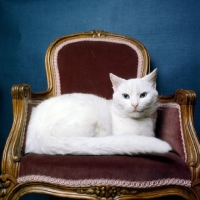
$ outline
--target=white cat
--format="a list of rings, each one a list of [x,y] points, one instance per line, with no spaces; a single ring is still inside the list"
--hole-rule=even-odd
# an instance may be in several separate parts
[[[169,144],[154,137],[155,119],[153,116],[157,109],[157,102],[158,94],[156,90],[156,78],[157,70],[154,71],[142,78],[126,80],[110,74],[110,78],[114,89],[113,99],[109,100],[90,94],[75,93],[57,96],[46,100],[33,109],[27,132],[25,153],[52,154],[64,154],[87,155],[106,155],[121,154],[132,155],[142,153],[166,153],[172,149]]]

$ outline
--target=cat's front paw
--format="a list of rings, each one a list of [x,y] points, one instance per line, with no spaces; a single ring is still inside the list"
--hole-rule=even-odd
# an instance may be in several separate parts
[[[172,148],[169,143],[166,142],[159,139],[155,138],[157,140],[155,144],[155,152],[158,153],[166,153],[172,150]]]

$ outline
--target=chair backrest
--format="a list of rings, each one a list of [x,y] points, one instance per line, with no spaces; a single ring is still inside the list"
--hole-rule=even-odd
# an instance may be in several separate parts
[[[91,31],[91,32],[75,34],[62,37],[53,42],[49,47],[46,54],[46,65],[48,85],[48,89],[52,97],[53,96],[68,93],[78,92],[95,94],[110,99],[113,93],[109,76],[109,72],[126,79],[138,77],[142,77],[149,72],[149,56],[145,47],[138,40],[120,35],[113,34],[102,31]]]

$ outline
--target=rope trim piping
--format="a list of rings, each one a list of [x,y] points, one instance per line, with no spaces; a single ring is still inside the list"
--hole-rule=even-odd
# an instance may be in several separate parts
[[[73,180],[68,180],[59,178],[55,178],[47,176],[34,175],[31,175],[27,176],[19,177],[18,180],[19,183],[36,182],[44,182],[54,184],[71,187],[80,187],[99,186],[116,186],[120,187],[137,188],[150,188],[162,186],[171,185],[179,185],[187,187],[191,187],[191,182],[192,181],[188,180],[173,178],[163,179],[148,181],[139,181],[141,182],[135,181],[116,180],[112,179],[93,179]]]
[[[185,158],[185,162],[187,162],[187,156],[185,144],[183,131],[182,122],[181,116],[180,105],[176,103],[159,103],[159,107],[172,107],[178,109],[179,116],[180,130],[181,134],[182,144],[183,149]]]
[[[84,41],[100,41],[114,43],[124,44],[130,47],[135,50],[138,56],[138,62],[137,77],[141,77],[142,73],[143,63],[143,57],[140,49],[136,46],[128,42],[116,39],[106,38],[78,38],[80,39],[75,39],[68,41],[64,42],[56,48],[54,55],[53,61],[54,71],[55,69],[56,87],[56,95],[60,95],[61,93],[60,77],[57,60],[58,54],[59,51],[66,45],[77,42]]]

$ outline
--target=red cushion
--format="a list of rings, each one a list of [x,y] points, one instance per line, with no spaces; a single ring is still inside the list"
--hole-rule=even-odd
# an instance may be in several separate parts
[[[25,182],[31,180],[46,182],[52,182],[69,186],[74,186],[78,184],[87,186],[91,184],[96,185],[101,185],[103,180],[105,185],[136,187],[156,187],[156,186],[172,184],[190,186],[190,170],[186,163],[176,153],[171,152],[163,155],[156,154],[158,155],[128,156],[84,156],[62,155],[48,155],[28,154],[23,157],[20,163],[19,178],[19,182]]]

